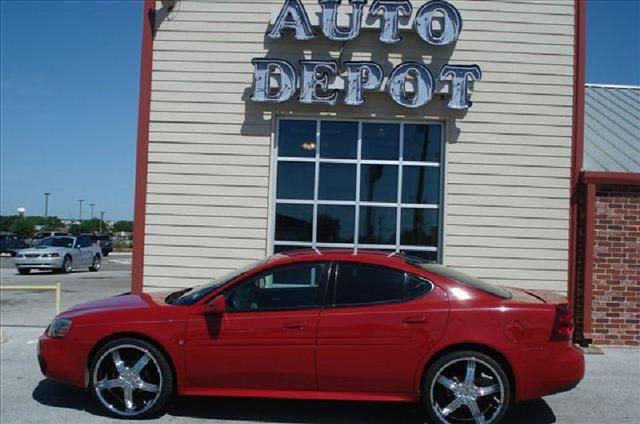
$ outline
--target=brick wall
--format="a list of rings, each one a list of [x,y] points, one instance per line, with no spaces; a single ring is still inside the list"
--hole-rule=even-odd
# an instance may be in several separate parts
[[[597,344],[618,345],[640,345],[640,187],[628,186],[599,186],[596,193],[595,230],[592,318],[593,330],[593,342]]]

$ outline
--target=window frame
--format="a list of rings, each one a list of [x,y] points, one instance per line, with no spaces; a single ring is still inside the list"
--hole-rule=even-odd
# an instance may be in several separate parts
[[[444,216],[446,188],[446,152],[447,124],[445,120],[431,119],[415,120],[366,119],[307,116],[289,116],[279,115],[273,121],[273,132],[269,200],[270,210],[268,224],[268,253],[273,255],[277,246],[289,246],[303,248],[341,248],[352,249],[356,252],[360,249],[374,249],[401,252],[436,252],[436,263],[443,263]],[[404,166],[421,167],[433,167],[440,168],[438,204],[415,204],[402,202],[402,170]],[[318,223],[318,205],[347,206],[354,206],[354,243],[325,243],[317,241]],[[396,202],[392,203],[364,201],[360,201],[361,179],[361,170],[363,165],[392,165],[398,167],[397,196]],[[277,199],[277,183],[278,166],[280,162],[314,163],[314,198],[306,200],[298,199]],[[320,164],[350,164],[356,166],[356,199],[345,201],[323,200],[318,199],[319,186]],[[362,142],[363,124],[399,124],[400,154],[398,160],[384,160],[362,159]],[[353,159],[321,158],[321,122],[354,122],[358,124],[357,156]],[[404,134],[405,125],[439,125],[441,133],[439,162],[430,161],[420,162],[403,160]],[[314,157],[280,157],[278,153],[280,126],[281,121],[310,121],[316,124],[316,151]],[[276,209],[279,204],[302,205],[312,205],[312,234],[310,242],[276,240]],[[381,207],[396,209],[395,236],[395,244],[369,244],[359,242],[360,224],[360,207]],[[438,230],[436,246],[403,245],[401,241],[402,211],[415,209],[438,210],[437,218]]]
[[[317,305],[306,307],[297,307],[261,310],[234,311],[226,309],[227,314],[268,313],[319,310],[324,309],[327,302],[328,277],[332,272],[333,262],[326,260],[320,261],[308,261],[291,263],[278,265],[244,277],[237,281],[222,289],[215,297],[222,295],[225,297],[225,305],[228,300],[226,295],[241,285],[253,280],[258,279],[283,269],[305,266],[311,266],[326,265],[322,273],[319,277],[318,285],[320,292]]]
[[[366,307],[386,305],[395,305],[413,302],[423,298],[434,291],[435,285],[432,281],[427,278],[415,274],[403,269],[383,265],[364,262],[342,261],[334,261],[330,269],[330,274],[327,285],[325,308],[329,309],[352,308]],[[363,266],[378,268],[382,268],[388,271],[398,272],[403,274],[403,295],[401,300],[392,300],[362,303],[348,304],[336,304],[336,296],[338,284],[338,278],[341,264],[353,264]],[[407,298],[407,280],[410,277],[427,282],[430,286],[429,290],[419,296]]]

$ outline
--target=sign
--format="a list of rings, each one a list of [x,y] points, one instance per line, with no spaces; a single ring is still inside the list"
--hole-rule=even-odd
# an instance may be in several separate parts
[[[264,103],[282,103],[291,100],[299,89],[299,103],[333,105],[340,101],[346,105],[357,106],[365,104],[365,91],[380,90],[384,79],[383,69],[377,63],[368,61],[345,62],[340,66],[335,60],[299,60],[299,71],[290,63],[283,59],[255,58],[252,62],[254,70],[252,101]],[[395,67],[389,76],[385,89],[396,103],[407,108],[419,108],[431,102],[435,88],[435,78],[425,63],[407,62]],[[445,46],[456,42],[462,30],[463,21],[459,12],[452,4],[442,0],[432,0],[420,7],[416,13],[412,28],[425,43],[434,46]],[[351,11],[350,27],[346,28],[338,26],[338,10],[343,0],[317,0],[321,8],[320,25],[322,33],[327,39],[344,42],[354,40],[360,35],[366,0],[349,0]],[[273,40],[284,39],[286,30],[297,41],[311,41],[318,37],[301,0],[286,0],[273,24],[268,28],[266,37]],[[379,41],[384,44],[395,44],[403,42],[399,27],[399,16],[412,16],[413,8],[409,0],[374,0],[369,9],[368,15],[380,21]],[[478,65],[461,65],[445,64],[437,75],[438,80],[450,83],[450,99],[447,106],[452,109],[468,109],[472,104],[469,98],[468,81],[478,81],[483,77]],[[344,74],[344,90],[330,89],[330,81]],[[413,82],[413,91],[407,91],[407,82],[410,78]],[[276,74],[279,78],[279,84],[274,84]]]

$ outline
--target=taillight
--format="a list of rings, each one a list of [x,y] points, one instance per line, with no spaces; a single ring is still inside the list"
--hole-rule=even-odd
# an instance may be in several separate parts
[[[556,311],[552,331],[550,338],[551,341],[562,341],[571,340],[572,338],[574,327],[573,319],[571,311],[567,304],[556,305]]]

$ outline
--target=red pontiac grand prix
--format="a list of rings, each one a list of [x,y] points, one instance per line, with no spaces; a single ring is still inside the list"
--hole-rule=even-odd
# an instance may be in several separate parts
[[[444,266],[428,263],[404,255],[370,251],[306,250],[276,255],[203,286],[165,294],[122,295],[77,306],[57,316],[39,341],[38,358],[43,373],[48,378],[88,389],[105,411],[117,417],[149,417],[161,414],[173,395],[228,396],[365,401],[424,402],[429,422],[450,423],[472,422],[489,424],[501,421],[511,404],[576,387],[584,374],[584,356],[572,343],[573,324],[566,299],[552,294],[494,286]]]

